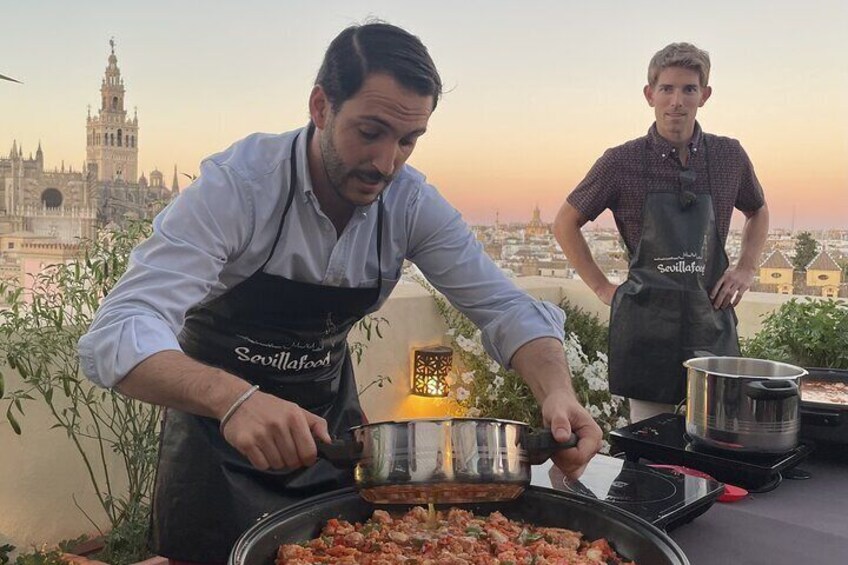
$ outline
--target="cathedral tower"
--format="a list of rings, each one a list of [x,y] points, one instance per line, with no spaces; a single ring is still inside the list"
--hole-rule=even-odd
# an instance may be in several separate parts
[[[114,40],[110,40],[111,53],[101,86],[101,106],[97,116],[92,117],[89,110],[87,121],[87,169],[93,176],[93,180],[110,183],[118,181],[134,184],[138,181],[138,122],[136,114],[132,119],[128,119],[124,103],[125,88],[117,63]]]

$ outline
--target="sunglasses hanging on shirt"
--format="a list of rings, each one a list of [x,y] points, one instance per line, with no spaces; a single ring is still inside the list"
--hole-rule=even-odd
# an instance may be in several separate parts
[[[687,167],[683,169],[679,172],[678,179],[680,186],[679,201],[681,209],[685,210],[691,207],[697,199],[697,197],[693,190],[694,185],[697,179],[697,175],[695,171]]]

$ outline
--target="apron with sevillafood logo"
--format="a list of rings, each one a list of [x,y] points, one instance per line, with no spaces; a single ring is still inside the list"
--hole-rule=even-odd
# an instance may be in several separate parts
[[[674,404],[685,398],[686,376],[682,361],[699,356],[739,356],[736,314],[732,306],[719,310],[713,308],[709,293],[730,264],[716,227],[706,137],[704,141],[705,162],[710,193],[686,193],[668,186],[648,186],[647,162],[648,150],[646,145],[643,175],[646,185],[641,239],[631,259],[627,280],[616,290],[611,306],[609,344],[609,369],[610,391],[614,394],[635,399]]]
[[[189,310],[179,341],[185,353],[193,358],[231,372],[260,387],[260,391],[288,400],[326,419],[331,437],[340,437],[363,420],[346,339],[350,329],[379,299],[383,275],[379,273],[376,288],[341,288],[298,282],[263,272],[275,250],[296,189],[295,139],[292,146],[289,192],[273,248],[262,266],[249,278],[208,303]],[[224,563],[237,538],[260,518],[306,497],[353,484],[352,473],[337,469],[321,458],[311,467],[294,470],[260,471],[225,441],[219,430],[217,420],[168,409],[165,416],[153,502],[152,547],[156,553],[176,560],[203,563]],[[380,267],[383,206],[381,197],[378,201],[377,254]]]

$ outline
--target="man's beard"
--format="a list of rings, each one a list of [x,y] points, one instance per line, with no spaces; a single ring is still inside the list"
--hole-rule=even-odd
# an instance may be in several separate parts
[[[319,145],[324,172],[328,182],[338,197],[344,201],[355,206],[361,205],[352,201],[345,194],[342,189],[348,179],[360,178],[370,182],[384,181],[384,190],[392,180],[394,175],[386,176],[373,169],[367,170],[348,169],[339,155],[333,140],[334,126],[331,122],[325,130],[319,134]]]

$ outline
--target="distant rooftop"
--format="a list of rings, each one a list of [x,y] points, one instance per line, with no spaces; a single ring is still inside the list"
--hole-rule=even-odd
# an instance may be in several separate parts
[[[831,256],[827,251],[821,251],[807,266],[807,270],[836,271],[841,271],[841,267],[839,265]]]
[[[788,259],[783,252],[779,250],[774,250],[760,265],[761,268],[783,269],[792,269],[794,268],[792,264]]]

